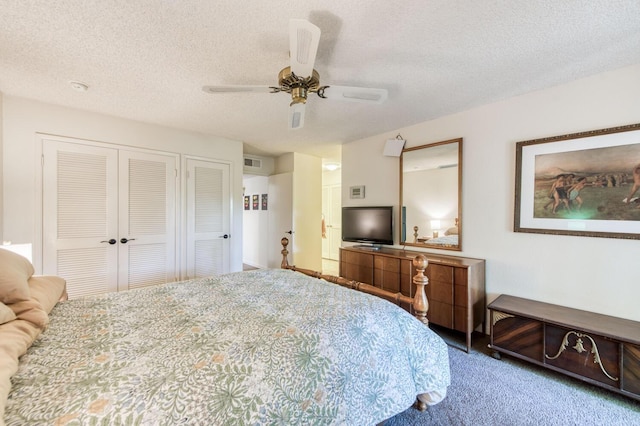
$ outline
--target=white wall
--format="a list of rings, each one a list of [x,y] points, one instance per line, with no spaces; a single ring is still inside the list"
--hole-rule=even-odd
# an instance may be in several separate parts
[[[143,148],[153,149],[231,162],[232,200],[231,239],[231,270],[242,270],[242,143],[218,137],[137,122],[100,114],[37,102],[5,95],[0,122],[3,126],[2,133],[3,171],[2,196],[4,204],[2,230],[4,239],[16,242],[34,242],[36,227],[34,209],[37,204],[36,193],[36,167],[40,167],[36,157],[36,132]]]
[[[322,179],[321,158],[309,155],[294,153],[293,198],[293,228],[295,232],[293,244],[293,249],[296,265],[300,267],[320,271],[322,267],[322,240],[321,236],[322,200]]]
[[[289,264],[317,271],[321,270],[322,241],[321,235],[322,197],[321,187],[322,183],[321,158],[298,153],[287,153],[275,158],[274,174],[269,178],[245,175],[244,185],[246,195],[269,193],[269,202],[268,211],[244,211],[244,263],[263,268],[269,267],[278,268],[282,259],[280,253],[281,247],[272,245],[285,235],[280,226],[286,224],[284,229],[293,229],[294,235],[289,237]],[[280,199],[282,190],[290,185],[291,189],[286,200]]]
[[[341,171],[342,170],[339,169],[332,171],[323,171],[322,174],[322,184],[323,186],[332,185],[340,185],[341,183]]]
[[[640,123],[640,64],[622,69],[597,75],[552,88],[535,92],[347,144],[342,147],[342,179],[344,189],[356,185],[366,185],[366,199],[351,201],[343,191],[343,205],[398,205],[399,159],[382,156],[385,140],[401,133],[410,147],[459,137],[463,138],[462,242],[464,250],[459,255],[486,259],[486,289],[488,302],[503,293],[640,321],[640,286],[637,275],[640,262],[640,241],[605,238],[548,235],[513,232],[515,161],[516,142],[636,123]]]
[[[273,242],[269,241],[268,234],[268,218],[269,210],[262,210],[262,194],[268,194],[269,184],[268,177],[264,176],[250,175],[245,175],[244,180],[244,192],[245,196],[249,196],[250,210],[243,210],[243,263],[260,268],[267,268],[268,264],[268,256],[269,250],[274,251],[278,249],[277,241]],[[259,210],[254,210],[252,204],[252,199],[253,195],[258,195],[260,201]]]
[[[3,174],[3,150],[4,152],[3,143],[3,112],[4,96],[2,92],[0,92],[0,243],[5,240],[3,232],[3,223],[4,221],[2,213],[4,209],[3,196],[3,183],[4,179]]]

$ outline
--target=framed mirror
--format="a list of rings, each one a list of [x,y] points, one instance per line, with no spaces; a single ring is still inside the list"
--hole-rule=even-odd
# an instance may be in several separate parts
[[[462,167],[462,138],[403,149],[400,159],[400,213],[401,217],[400,236],[400,244],[404,245],[461,251],[462,234],[461,211]]]

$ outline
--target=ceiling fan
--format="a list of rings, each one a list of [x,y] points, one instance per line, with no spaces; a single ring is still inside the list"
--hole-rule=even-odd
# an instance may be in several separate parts
[[[325,85],[321,85],[319,73],[313,68],[317,52],[321,32],[318,27],[303,19],[290,19],[290,66],[286,67],[279,72],[278,79],[278,86],[234,85],[213,85],[203,86],[203,91],[214,94],[219,93],[254,92],[276,93],[285,92],[291,95],[291,100],[288,117],[288,124],[290,129],[298,129],[304,126],[305,107],[308,94],[315,93],[321,98],[333,100],[340,100],[380,104],[385,101],[388,94],[386,89]]]

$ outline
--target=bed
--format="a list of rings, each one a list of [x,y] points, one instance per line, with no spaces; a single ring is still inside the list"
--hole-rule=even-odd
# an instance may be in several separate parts
[[[440,237],[432,238],[425,241],[430,245],[435,245],[447,247],[457,247],[459,244],[458,234],[454,235],[445,235]]]
[[[438,236],[438,232],[434,232],[434,237],[429,236],[427,237],[418,237],[418,226],[414,227],[415,234],[414,235],[414,243],[421,243],[426,244],[430,246],[449,247],[459,248],[459,221],[456,217],[454,226],[448,228]]]
[[[444,398],[450,381],[447,345],[417,318],[382,298],[305,275],[286,265],[284,269],[247,271],[55,303],[64,296],[64,281],[56,277],[37,277],[24,273],[30,292],[29,299],[5,303],[17,316],[0,326],[0,415],[7,425],[43,424],[195,424],[199,425],[236,424],[376,424],[409,408],[419,398],[422,404],[435,404]],[[29,305],[30,309],[14,309],[17,304]],[[359,287],[358,283],[349,282],[346,286]],[[408,302],[393,295],[398,303]]]

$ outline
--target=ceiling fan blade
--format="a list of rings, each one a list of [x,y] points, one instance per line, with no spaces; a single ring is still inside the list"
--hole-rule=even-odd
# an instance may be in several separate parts
[[[388,96],[388,92],[386,89],[368,88],[357,87],[339,86],[330,85],[324,89],[323,94],[325,98],[335,100],[341,100],[355,102],[372,103],[379,104],[384,102]]]
[[[247,85],[211,85],[207,86],[203,86],[202,89],[204,92],[211,93],[228,93],[251,92],[270,93],[273,91],[271,87],[267,86]]]
[[[291,105],[289,109],[288,122],[288,127],[293,130],[301,128],[304,126],[305,110],[305,103],[296,103]]]
[[[311,76],[313,71],[316,56],[321,32],[318,27],[303,19],[290,19],[290,64],[292,72],[299,77],[305,78]]]

